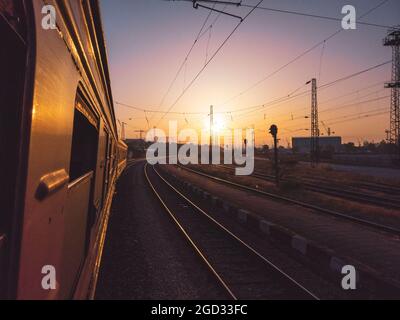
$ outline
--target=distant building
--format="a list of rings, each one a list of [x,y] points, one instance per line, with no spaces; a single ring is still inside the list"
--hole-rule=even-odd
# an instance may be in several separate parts
[[[332,136],[328,137],[324,136],[320,136],[322,137],[319,137],[319,147],[321,152],[325,150],[332,150],[335,152],[340,152],[341,150],[342,142],[342,138],[340,137]],[[311,137],[296,137],[292,138],[292,144],[294,152],[301,153],[310,153],[311,147]]]

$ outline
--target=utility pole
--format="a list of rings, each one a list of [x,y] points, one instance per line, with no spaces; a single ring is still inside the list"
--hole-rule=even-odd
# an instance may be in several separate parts
[[[314,77],[311,81],[307,82],[307,84],[312,83],[312,88],[311,111],[311,151],[310,149],[311,155],[311,161],[313,166],[317,165],[319,161],[319,138],[320,134],[319,125],[318,113],[317,92],[317,81]]]
[[[210,162],[208,163],[212,164],[213,145],[214,131],[214,108],[211,104],[210,109],[210,144],[209,149],[210,147],[210,152],[209,157],[210,155]]]
[[[278,140],[277,136],[278,132],[278,128],[276,125],[272,125],[270,128],[270,134],[273,136],[274,140],[274,160],[275,174],[276,184],[278,188],[280,184],[279,168],[278,149]]]
[[[399,161],[400,159],[400,105],[399,107],[400,101],[400,28],[395,28],[389,30],[387,35],[383,42],[384,46],[390,46],[392,49],[392,76],[391,82],[385,84],[385,88],[391,88],[391,97],[390,120],[389,139],[390,143],[397,145]]]

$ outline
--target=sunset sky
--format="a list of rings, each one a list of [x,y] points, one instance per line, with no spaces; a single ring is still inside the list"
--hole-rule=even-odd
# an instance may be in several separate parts
[[[304,118],[310,114],[311,93],[295,97],[311,88],[304,84],[315,76],[320,86],[371,67],[391,60],[391,49],[382,45],[382,40],[386,34],[386,28],[357,24],[357,30],[344,30],[264,81],[261,81],[304,52],[342,28],[340,22],[257,9],[244,21],[199,77],[174,106],[178,98],[240,21],[236,18],[212,13],[205,24],[203,35],[197,42],[167,97],[162,100],[210,12],[204,8],[194,9],[190,2],[182,1],[138,0],[101,0],[104,25],[108,49],[114,100],[137,108],[129,108],[116,104],[117,119],[127,124],[127,138],[136,138],[140,135],[134,130],[147,130],[155,125],[166,130],[168,120],[178,120],[180,128],[203,128],[208,121],[208,112],[211,104],[226,128],[237,128],[256,127],[256,144],[271,144],[271,137],[266,133],[271,124],[277,124],[280,129],[281,143],[285,145],[292,137],[309,135],[310,120]],[[386,65],[320,90],[318,94],[320,119],[345,141],[379,141],[385,138],[385,131],[389,125],[390,91],[384,88],[384,82],[390,80],[391,64]],[[322,1],[318,0],[266,0],[259,6],[270,8],[341,18],[341,8],[348,3],[356,6],[358,18],[379,4],[381,0]],[[361,21],[387,26],[400,25],[400,0],[388,0],[385,4],[364,17]],[[218,5],[214,7],[244,17],[252,8]],[[293,98],[279,103],[269,103],[292,93]],[[256,5],[258,0],[246,0],[243,5]],[[170,108],[173,114],[153,113],[148,111],[166,111]],[[321,132],[326,133],[321,123]]]

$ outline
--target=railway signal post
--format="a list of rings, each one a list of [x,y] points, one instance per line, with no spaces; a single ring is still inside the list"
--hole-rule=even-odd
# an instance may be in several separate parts
[[[214,108],[211,104],[210,109],[210,137],[209,154],[209,162],[210,166],[212,164],[213,154],[213,148],[214,130]]]
[[[270,128],[270,134],[273,136],[274,140],[274,160],[275,174],[276,184],[278,188],[280,184],[279,169],[278,147],[278,141],[277,136],[278,132],[278,128],[276,125],[272,125]]]

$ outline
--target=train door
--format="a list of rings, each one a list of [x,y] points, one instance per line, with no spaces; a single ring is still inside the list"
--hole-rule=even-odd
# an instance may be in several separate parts
[[[71,156],[70,165],[70,179],[65,210],[65,235],[62,252],[63,260],[62,264],[63,288],[63,294],[67,296],[72,294],[76,282],[80,274],[81,269],[85,260],[88,236],[88,224],[91,216],[95,210],[93,202],[94,190],[94,184],[97,160],[99,131],[99,120],[92,110],[82,97],[78,94],[74,115],[74,119]]]
[[[0,183],[0,193],[2,197],[2,209],[0,213],[0,299],[4,297],[14,297],[15,291],[16,277],[20,237],[20,226],[22,218],[23,206],[23,197],[25,185],[26,169],[28,142],[28,135],[30,123],[32,102],[32,94],[34,66],[31,59],[34,49],[33,43],[34,33],[29,27],[31,18],[28,14],[31,10],[29,3],[21,0],[0,0],[0,33],[1,37],[0,54],[0,159],[1,166]]]

